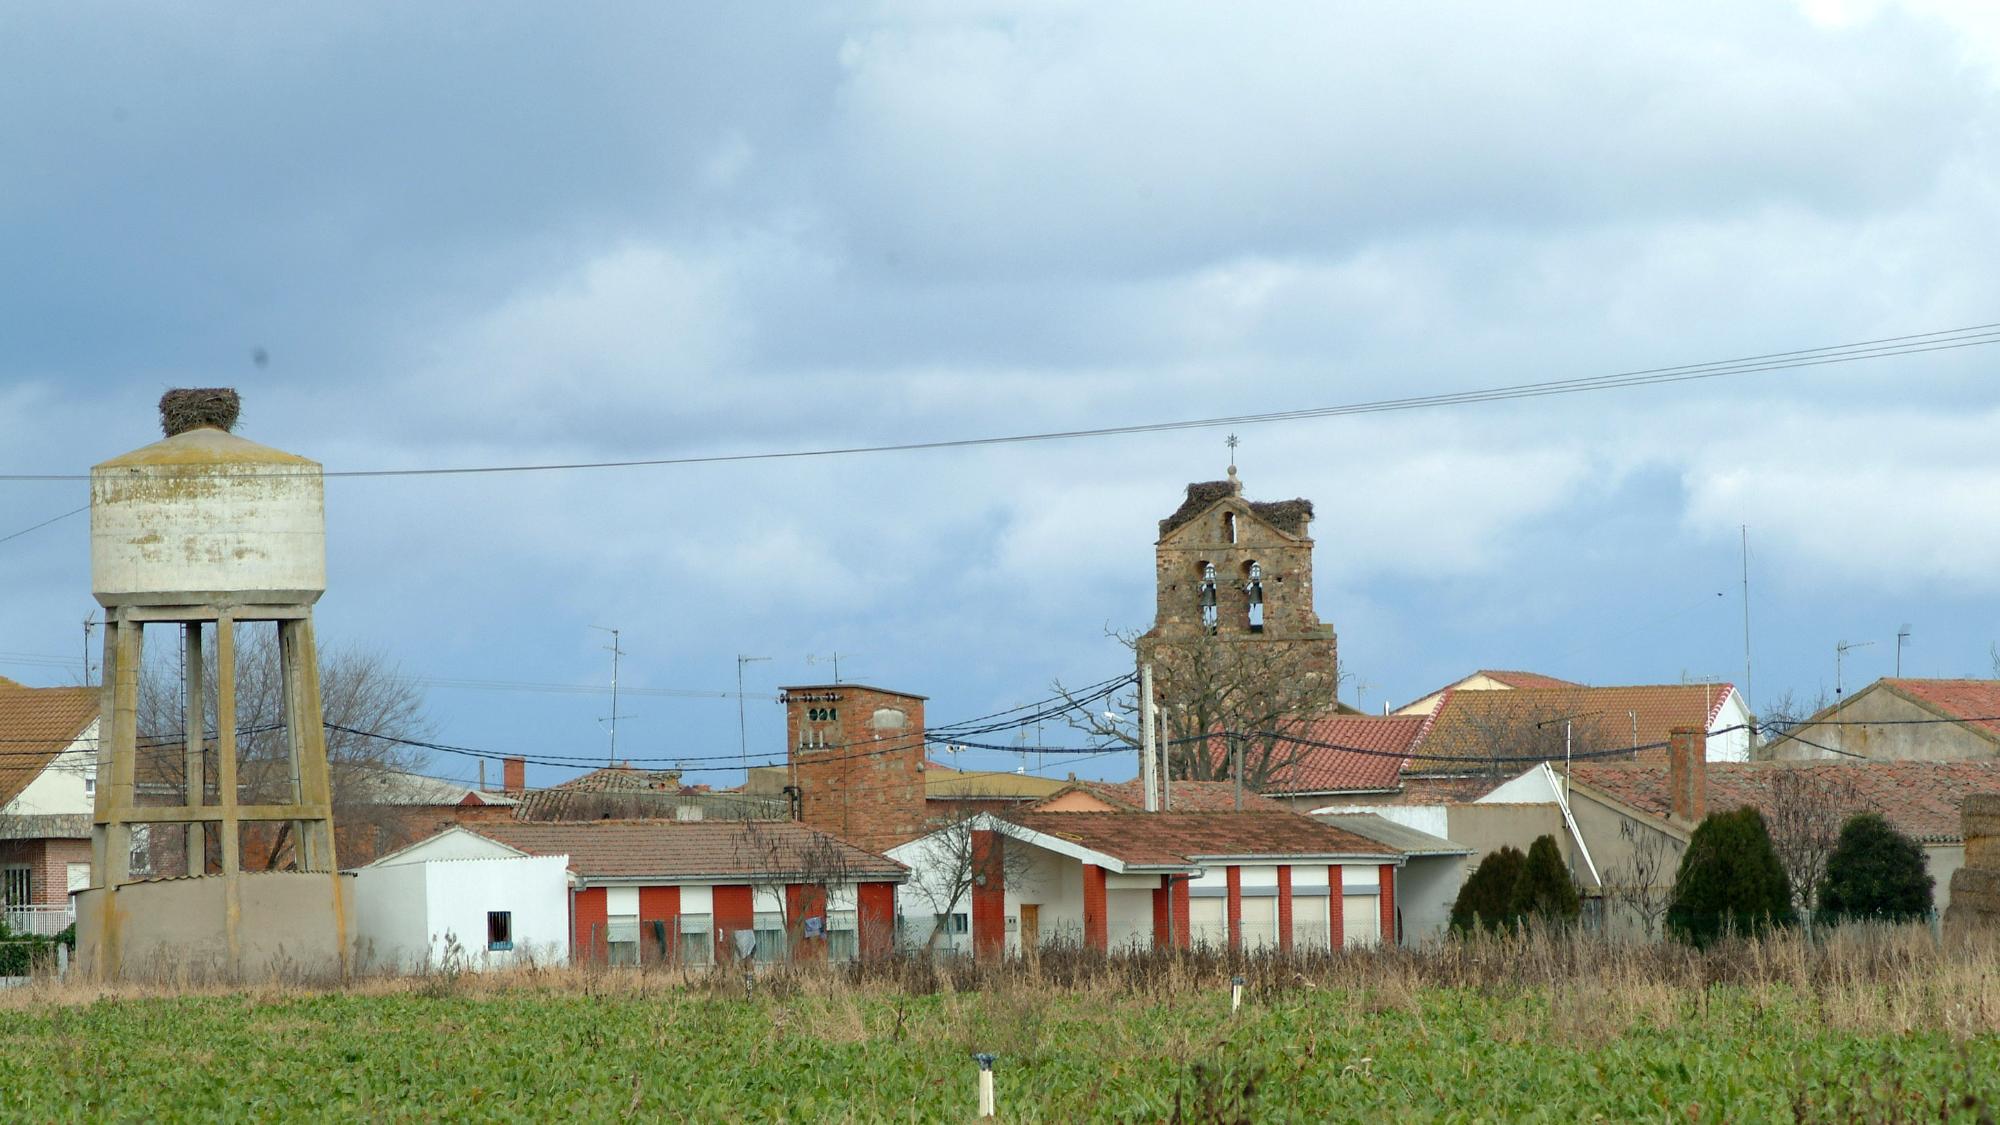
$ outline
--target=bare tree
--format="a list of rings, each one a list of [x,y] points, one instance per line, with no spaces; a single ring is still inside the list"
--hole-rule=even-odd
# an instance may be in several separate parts
[[[422,692],[379,652],[357,648],[322,648],[319,657],[322,704],[335,824],[343,839],[365,834],[394,836],[408,831],[399,790],[429,759],[426,751],[393,740],[423,741],[430,733]],[[236,688],[239,802],[248,804],[290,801],[296,796],[284,719],[284,689],[275,630],[267,626],[238,626]],[[141,676],[138,704],[140,798],[149,803],[179,803],[185,776],[182,743],[186,712],[177,651],[169,647],[169,658],[149,660]],[[243,860],[246,869],[284,869],[295,863],[290,821],[246,831]],[[215,785],[215,645],[204,646],[204,674],[211,728],[205,734],[203,778],[209,786]],[[219,843],[210,833],[210,862],[219,862]]]
[[[982,851],[975,847],[975,834],[984,822],[978,811],[969,809],[932,819],[932,831],[918,842],[918,853],[911,858],[911,876],[903,891],[927,906],[934,922],[924,944],[932,952],[948,936],[950,918],[969,898],[974,887],[998,880],[1004,885],[1017,885],[1029,875],[1031,867],[1025,847],[1009,847],[1005,839],[996,840],[997,848]]]
[[[1794,906],[1810,922],[1826,867],[1844,822],[1857,812],[1874,811],[1841,766],[1783,766],[1771,768],[1770,796],[1764,811],[1773,846],[1790,880]]]
[[[836,889],[849,888],[855,883],[849,849],[832,836],[789,821],[750,820],[742,821],[734,842],[737,863],[759,873],[752,892],[762,892],[778,903],[788,953],[804,948],[807,918],[826,918],[831,895]],[[796,902],[789,889],[795,885],[801,889]],[[825,929],[816,937],[829,940]]]
[[[1138,632],[1106,631],[1135,654],[1152,656],[1165,738],[1163,758],[1171,779],[1220,780],[1234,778],[1239,754],[1244,787],[1255,792],[1310,753],[1310,747],[1298,741],[1313,721],[1336,709],[1340,671],[1314,667],[1315,650],[1296,642],[1200,633],[1157,643],[1150,654],[1141,654]],[[1137,687],[1120,694],[1113,703],[1132,720],[1114,722],[1057,681],[1053,689],[1071,704],[1070,724],[1100,738],[1116,739],[1136,748],[1139,744]]]
[[[1812,697],[1803,696],[1789,689],[1766,703],[1756,720],[1759,745],[1758,756],[1764,758],[1783,756],[1809,757],[1826,757],[1825,752],[1798,744],[1792,747],[1796,754],[1787,753],[1783,746],[1790,733],[1833,705],[1833,700],[1822,686]]]
[[[1637,918],[1648,940],[1659,938],[1660,924],[1671,902],[1673,884],[1683,846],[1656,826],[1639,823],[1621,816],[1620,837],[1629,842],[1626,857],[1604,871],[1604,887],[1607,898],[1624,906]]]

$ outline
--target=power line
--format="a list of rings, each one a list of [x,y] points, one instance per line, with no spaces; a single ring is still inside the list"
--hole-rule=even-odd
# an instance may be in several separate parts
[[[0,543],[6,542],[55,523],[82,513],[89,510],[90,505],[86,504],[80,507],[42,521],[4,536],[0,536]],[[84,479],[82,478],[68,478],[72,479]]]
[[[1226,427],[1393,412],[1658,385],[1912,355],[2000,343],[2000,322],[1833,345],[1768,353],[1702,363],[1639,369],[1616,373],[1290,410],[1033,433],[869,445],[590,462],[536,463],[403,469],[324,471],[326,478],[400,477],[493,474],[675,466],[819,458],[980,447]],[[0,482],[89,480],[86,474],[0,474]]]

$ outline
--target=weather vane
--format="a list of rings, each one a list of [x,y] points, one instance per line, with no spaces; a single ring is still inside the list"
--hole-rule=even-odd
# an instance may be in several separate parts
[[[1235,451],[1240,442],[1237,434],[1231,433],[1225,438],[1225,443],[1230,452],[1230,462],[1229,466],[1232,471],[1236,468]]]

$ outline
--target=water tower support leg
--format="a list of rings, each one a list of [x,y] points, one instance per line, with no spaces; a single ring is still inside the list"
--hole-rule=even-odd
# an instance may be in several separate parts
[[[204,804],[204,759],[205,690],[201,622],[188,622],[183,625],[186,707],[186,733],[184,749],[185,804],[192,807]],[[205,875],[206,831],[202,823],[192,822],[183,826],[185,835],[185,874],[192,876]]]
[[[238,818],[238,768],[236,734],[236,669],[234,619],[226,613],[218,615],[216,624],[217,676],[217,785],[221,819],[218,827],[221,872],[224,878],[226,940],[231,977],[241,975],[239,928],[241,908],[240,869],[240,822]]]

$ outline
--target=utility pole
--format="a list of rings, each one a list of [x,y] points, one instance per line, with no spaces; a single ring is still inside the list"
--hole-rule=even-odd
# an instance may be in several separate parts
[[[1156,716],[1153,689],[1153,667],[1149,661],[1140,665],[1139,679],[1141,738],[1140,759],[1142,784],[1144,792],[1143,809],[1147,812],[1158,812],[1160,805],[1156,758],[1157,746],[1155,731]]]
[[[1747,523],[1741,526],[1742,558],[1742,592],[1745,652],[1745,673],[1744,696],[1747,709],[1754,713],[1750,611],[1747,560]]]
[[[610,756],[608,765],[617,766],[616,743],[616,729],[619,716],[618,703],[619,662],[622,652],[619,646],[620,629],[592,625],[591,628],[609,633],[612,639],[609,649],[612,655],[612,671],[610,684],[611,694],[611,713],[609,717],[609,745]]]
[[[749,765],[747,753],[747,740],[744,695],[744,668],[747,663],[770,660],[770,657],[738,654],[736,658],[737,686],[737,699],[739,714],[739,744],[742,766],[745,772],[745,782],[747,787]]]
[[[96,625],[94,611],[87,615],[83,622],[83,686],[87,687],[91,686],[91,664],[90,660],[91,644],[91,637]]]

